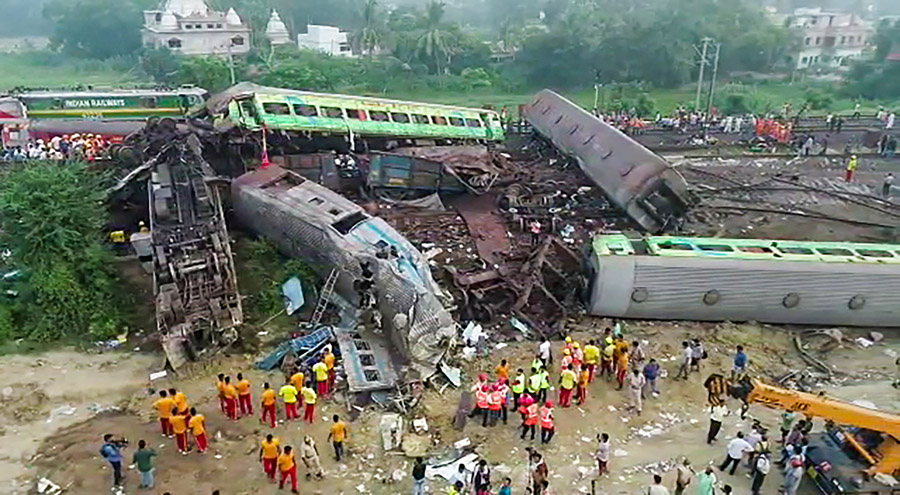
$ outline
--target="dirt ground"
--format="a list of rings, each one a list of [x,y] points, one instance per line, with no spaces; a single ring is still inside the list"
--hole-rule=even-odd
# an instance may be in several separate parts
[[[207,494],[218,488],[222,494],[277,494],[277,488],[267,482],[257,461],[259,440],[271,429],[259,425],[258,416],[229,423],[219,411],[213,383],[215,372],[246,373],[254,384],[254,402],[263,381],[280,382],[280,376],[250,370],[254,356],[232,356],[208,363],[188,376],[149,382],[146,374],[154,369],[156,358],[131,352],[116,352],[93,356],[63,353],[0,360],[0,381],[14,389],[12,400],[4,389],[0,412],[5,416],[4,453],[0,469],[4,493],[26,493],[32,479],[42,475],[78,494],[106,493],[112,474],[98,453],[102,434],[110,432],[126,436],[132,442],[125,454],[130,458],[138,439],[145,439],[159,452],[156,490],[136,490],[137,472],[128,469],[126,493]],[[592,457],[597,433],[609,432],[613,440],[612,475],[596,482],[601,493],[631,493],[650,482],[650,469],[667,472],[675,460],[687,455],[698,468],[711,461],[720,462],[727,438],[750,424],[734,415],[727,418],[718,445],[708,447],[703,440],[708,425],[702,381],[709,372],[727,370],[735,344],[747,347],[753,374],[769,377],[804,368],[784,329],[758,325],[633,323],[626,327],[627,337],[644,342],[649,355],[662,361],[670,376],[661,380],[661,396],[648,400],[640,418],[626,411],[626,396],[605,380],[594,381],[586,404],[556,411],[557,434],[549,446],[537,446],[548,458],[554,494],[588,493],[597,473]],[[341,395],[319,404],[316,424],[280,424],[274,431],[284,444],[298,445],[307,433],[317,441],[326,473],[325,481],[301,481],[301,494],[407,493],[412,460],[399,451],[383,452],[378,425],[383,411],[372,406],[354,411],[359,416],[351,422],[347,462],[336,464],[326,441],[330,415],[349,413]],[[494,479],[511,476],[516,494],[525,493],[524,446],[536,444],[519,440],[516,430],[519,421],[511,416],[509,425],[486,428],[470,422],[462,432],[451,427],[461,390],[428,388],[412,418],[426,417],[430,426],[427,436],[416,438],[407,432],[407,442],[421,441],[431,459],[452,457],[451,444],[465,438],[494,466]],[[865,350],[851,344],[829,353],[824,359],[835,369],[838,384],[823,384],[821,388],[847,400],[865,399],[887,410],[900,410],[900,395],[889,385],[896,368],[888,351],[900,352],[900,335],[889,333],[884,342]],[[207,415],[212,440],[208,455],[176,456],[173,441],[161,437],[151,407],[153,389],[174,386],[185,391],[191,404]],[[476,361],[463,363],[465,383],[505,358],[513,369],[527,366],[535,349],[534,342],[513,343]],[[689,381],[673,381],[678,343],[688,335],[705,341],[710,357]],[[571,335],[583,341],[603,326],[597,318],[570,322]],[[771,429],[776,429],[777,412],[754,406],[750,412]],[[734,484],[738,493],[749,489],[749,479],[724,475],[724,481]],[[95,403],[123,408],[94,415],[86,406]],[[47,422],[53,411],[68,403],[77,410],[69,416],[58,412]],[[767,482],[773,494],[781,476],[771,474]],[[440,479],[430,482],[433,493],[447,485]],[[404,476],[398,483],[388,482],[396,469]],[[666,472],[665,482],[671,486],[674,474]],[[557,356],[562,343],[553,345]]]

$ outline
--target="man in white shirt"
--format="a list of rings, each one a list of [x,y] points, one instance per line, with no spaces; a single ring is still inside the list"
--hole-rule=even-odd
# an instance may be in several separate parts
[[[647,492],[646,490],[647,495],[669,495],[669,491],[666,487],[662,485],[662,477],[658,474],[653,474],[654,483],[648,487]]]
[[[715,441],[718,434],[721,428],[724,418],[728,413],[728,409],[721,401],[720,403],[711,407],[710,414],[710,425],[707,438],[707,443],[710,444]]]
[[[464,464],[460,463],[458,467],[458,471],[452,475],[449,481],[450,485],[454,485],[458,481],[462,483],[464,487],[468,486],[468,483],[470,479],[470,476]]]
[[[609,467],[608,465],[610,449],[610,441],[609,436],[606,432],[601,435],[598,435],[598,447],[595,456],[598,462],[598,476],[601,476],[605,473],[609,473]]]
[[[539,346],[539,354],[544,364],[545,369],[549,367],[552,363],[551,345],[550,341],[545,338]]]
[[[688,379],[689,368],[691,363],[692,353],[689,341],[683,341],[682,344],[683,347],[682,352],[682,361],[680,367],[676,376],[675,377],[676,380],[683,377],[684,379]]]
[[[727,453],[725,461],[719,466],[720,471],[725,471],[731,463],[730,475],[734,475],[736,469],[745,453],[752,451],[752,447],[747,443],[742,432],[738,432],[737,437],[730,442],[727,447]]]
[[[639,416],[642,411],[642,401],[641,392],[646,382],[646,380],[639,368],[635,367],[632,374],[628,379],[630,399],[631,399],[631,405],[636,411]]]
[[[769,473],[771,465],[768,453],[763,453],[758,456],[756,462],[754,471],[752,476],[751,495],[760,495],[760,489],[764,481],[767,474]]]

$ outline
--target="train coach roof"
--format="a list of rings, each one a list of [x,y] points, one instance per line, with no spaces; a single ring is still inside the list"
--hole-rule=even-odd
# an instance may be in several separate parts
[[[437,104],[378,98],[352,95],[334,94],[312,92],[269,87],[263,86],[248,82],[242,82],[222,92],[214,95],[206,102],[207,110],[214,115],[223,113],[232,99],[241,95],[258,93],[262,94],[304,97],[316,97],[346,99],[356,101],[385,104],[419,105],[450,110],[476,112],[474,113],[494,112],[493,110]]]
[[[823,242],[763,239],[737,239],[665,236],[652,236],[636,239],[632,239],[620,234],[594,236],[592,246],[595,256],[620,256],[643,255],[665,257],[683,257],[756,260],[886,263],[900,263],[900,245],[867,243]]]

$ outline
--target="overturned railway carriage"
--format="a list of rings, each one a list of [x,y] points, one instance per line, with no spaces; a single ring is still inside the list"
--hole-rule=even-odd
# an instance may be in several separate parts
[[[498,113],[490,110],[335,94],[325,94],[265,87],[249,83],[241,83],[210,99],[207,104],[207,112],[215,117],[217,128],[239,128],[249,131],[260,131],[264,126],[277,142],[279,138],[292,140],[294,145],[305,151],[339,147],[342,142],[354,149],[382,149],[419,141],[442,142],[463,142],[470,141],[499,142],[504,140],[504,131]]]
[[[771,323],[862,326],[897,326],[900,316],[900,245],[863,244],[737,239],[670,237],[664,236],[630,239],[623,235],[600,235],[593,240],[587,260],[589,280],[587,294],[589,312],[595,315],[632,318],[722,321],[758,321]]]
[[[685,180],[663,159],[632,139],[565,98],[549,90],[543,90],[537,94],[525,108],[526,119],[539,134],[563,154],[576,159],[581,169],[608,197],[611,201],[648,232],[657,233],[662,231],[687,210],[690,200]]]
[[[432,276],[427,262],[418,250],[382,219],[368,215],[357,205],[336,193],[291,171],[274,166],[248,173],[234,180],[232,184],[232,200],[237,220],[252,231],[275,242],[285,254],[301,258],[325,280],[334,269],[339,272],[334,291],[353,304],[360,304],[360,283],[365,280],[363,265],[370,272],[373,294],[385,328],[396,351],[424,374],[432,374],[446,347],[446,341],[455,333],[453,320],[439,298],[440,290]],[[382,378],[373,376],[372,382]]]

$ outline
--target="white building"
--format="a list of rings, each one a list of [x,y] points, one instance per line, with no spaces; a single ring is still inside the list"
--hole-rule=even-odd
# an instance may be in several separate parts
[[[233,8],[225,13],[210,10],[203,0],[167,0],[159,10],[144,11],[145,24],[142,33],[143,45],[150,47],[167,47],[175,52],[187,55],[211,55],[246,54],[250,49],[250,28],[244,24]]]
[[[283,45],[291,42],[291,38],[286,26],[276,11],[273,9],[266,28],[266,35],[272,45]]]
[[[796,10],[790,18],[790,27],[801,34],[801,48],[792,58],[796,68],[801,69],[818,66],[835,68],[847,65],[851,60],[862,56],[868,38],[872,31],[870,25],[853,14],[824,11],[820,8],[802,8]]]
[[[352,56],[352,50],[348,38],[348,33],[342,32],[337,27],[318,25],[307,25],[307,33],[298,34],[297,39],[299,48],[314,50],[336,56]]]

